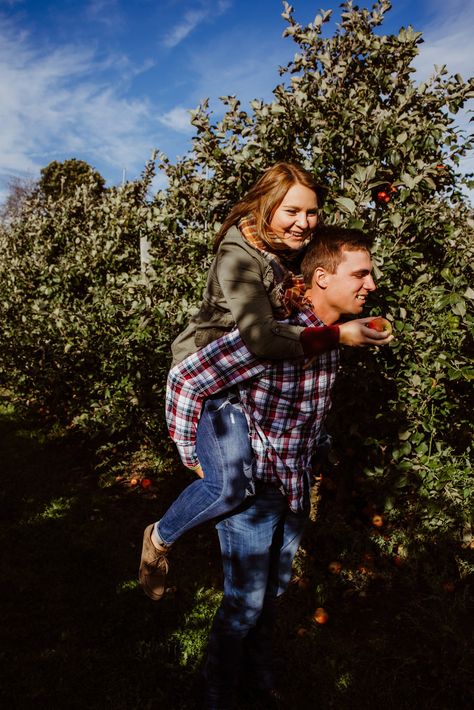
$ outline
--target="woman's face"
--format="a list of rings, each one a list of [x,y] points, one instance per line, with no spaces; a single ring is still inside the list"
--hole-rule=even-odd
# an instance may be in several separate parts
[[[282,201],[276,209],[270,223],[270,231],[276,236],[289,248],[297,250],[301,248],[316,226],[318,221],[317,210],[317,197],[314,191],[307,187],[297,183],[288,190]]]

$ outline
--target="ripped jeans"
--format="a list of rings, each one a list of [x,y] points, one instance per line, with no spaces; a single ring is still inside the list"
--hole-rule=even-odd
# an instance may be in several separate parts
[[[198,426],[196,453],[204,473],[204,478],[196,480],[188,486],[171,505],[158,523],[158,533],[165,544],[170,545],[184,533],[202,523],[229,513],[242,503],[247,496],[254,494],[254,485],[252,477],[252,463],[253,457],[247,422],[237,396],[232,391],[212,396],[205,401]]]

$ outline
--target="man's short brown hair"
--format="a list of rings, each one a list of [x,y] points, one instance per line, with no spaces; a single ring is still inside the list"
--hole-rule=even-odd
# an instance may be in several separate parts
[[[317,267],[321,267],[331,273],[335,273],[343,257],[343,251],[356,251],[363,250],[370,253],[373,243],[373,238],[360,230],[331,225],[321,225],[315,230],[313,238],[302,261],[301,270],[307,288],[311,287],[313,275]]]

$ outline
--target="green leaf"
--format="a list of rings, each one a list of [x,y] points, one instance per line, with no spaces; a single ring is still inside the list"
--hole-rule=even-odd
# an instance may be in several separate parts
[[[335,199],[335,203],[340,207],[342,211],[349,214],[353,214],[357,208],[355,203],[352,199],[345,197],[339,197]]]
[[[416,183],[414,179],[408,173],[404,172],[403,174],[402,172],[401,178],[400,178],[403,184],[405,184],[407,188],[411,190],[412,189],[414,188]]]
[[[451,307],[452,312],[456,315],[463,317],[466,315],[466,306],[465,301],[460,299],[453,305]]]

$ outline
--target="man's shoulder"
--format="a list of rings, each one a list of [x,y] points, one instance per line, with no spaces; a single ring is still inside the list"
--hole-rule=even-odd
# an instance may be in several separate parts
[[[302,310],[293,314],[286,322],[296,325],[301,325],[305,327],[320,327],[325,325],[318,317],[312,309],[312,308],[308,306]]]

